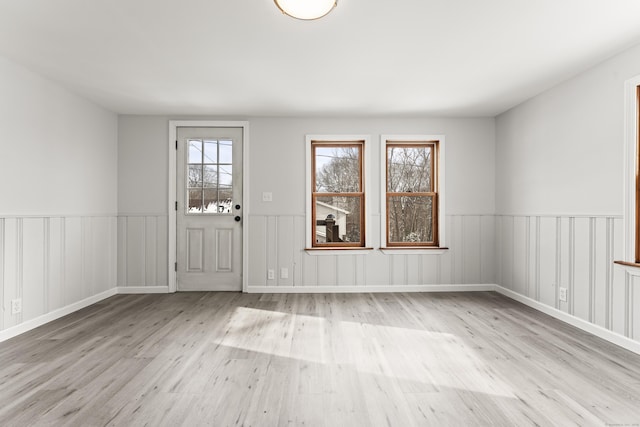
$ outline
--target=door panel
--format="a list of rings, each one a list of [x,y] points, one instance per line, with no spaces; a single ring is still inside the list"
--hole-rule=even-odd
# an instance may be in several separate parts
[[[242,159],[243,151],[242,128],[200,127],[194,128],[180,127],[177,132],[178,144],[177,167],[177,286],[178,291],[240,291],[242,287]]]
[[[188,260],[187,265],[187,272],[203,272],[204,270],[203,266],[204,250],[204,228],[191,228],[186,230],[187,236],[187,254],[186,259]]]
[[[216,250],[217,255],[216,262],[216,272],[228,272],[232,271],[233,236],[233,229],[216,229],[216,243],[217,241]]]

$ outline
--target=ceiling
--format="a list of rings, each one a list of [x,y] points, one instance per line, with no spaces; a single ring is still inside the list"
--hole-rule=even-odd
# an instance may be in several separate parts
[[[494,116],[627,48],[640,43],[640,0],[339,0],[338,8],[319,21],[299,21],[283,15],[270,0],[0,0],[0,54],[115,112],[126,114],[197,114],[239,116]]]

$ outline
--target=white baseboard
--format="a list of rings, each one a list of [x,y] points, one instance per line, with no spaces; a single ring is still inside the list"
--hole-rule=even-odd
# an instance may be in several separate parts
[[[405,292],[462,292],[485,291],[493,291],[496,287],[491,284],[466,284],[464,285],[409,285],[387,286],[248,286],[245,292],[250,293],[382,293]]]
[[[494,290],[501,294],[526,305],[539,311],[596,336],[635,353],[640,354],[640,342],[629,338],[607,329],[579,318],[520,294],[495,284]]]
[[[29,331],[57,319],[89,306],[117,294],[117,288],[112,288],[112,289],[58,309],[48,313],[26,321],[14,326],[1,331],[0,332],[0,342],[4,341]]]
[[[317,286],[313,287],[277,286],[250,286],[246,289],[246,293],[368,293],[401,292],[459,292],[494,291],[537,310],[635,353],[640,355],[640,342],[629,338],[539,302],[498,285],[488,284],[467,284],[465,285],[417,285],[395,286]],[[9,339],[96,303],[117,294],[136,294],[169,293],[169,286],[150,286],[148,287],[116,287],[101,293],[53,311],[4,330],[0,332],[0,342]]]
[[[118,294],[152,294],[165,293],[169,293],[169,289],[168,286],[148,286],[126,287],[120,286],[116,288]]]

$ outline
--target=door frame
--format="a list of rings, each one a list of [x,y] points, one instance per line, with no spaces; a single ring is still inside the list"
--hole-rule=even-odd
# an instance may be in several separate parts
[[[177,217],[175,207],[177,196],[177,129],[181,127],[233,127],[242,128],[243,132],[242,141],[243,145],[242,172],[243,177],[242,216],[242,292],[247,292],[248,264],[248,228],[249,208],[249,121],[189,120],[169,120],[168,160],[168,268],[168,289],[169,293],[177,292],[177,284],[175,267],[177,260]]]

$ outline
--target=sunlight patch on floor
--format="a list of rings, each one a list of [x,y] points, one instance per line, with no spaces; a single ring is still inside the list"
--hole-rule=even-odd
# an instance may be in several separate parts
[[[407,391],[423,392],[426,385],[432,389],[451,388],[515,399],[513,388],[497,377],[495,370],[480,357],[475,350],[464,343],[462,339],[452,334],[368,323],[339,320],[244,307],[240,307],[235,310],[229,323],[230,327],[223,337],[215,340],[216,344],[237,348],[251,352],[313,363],[324,366],[351,365],[358,372],[398,380]]]

